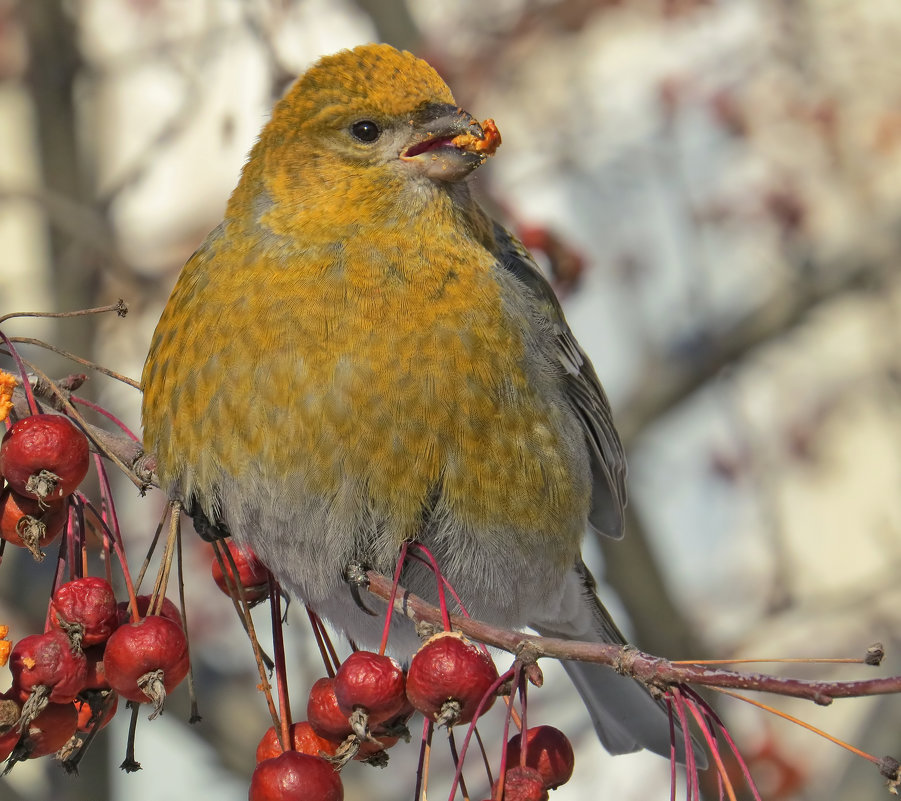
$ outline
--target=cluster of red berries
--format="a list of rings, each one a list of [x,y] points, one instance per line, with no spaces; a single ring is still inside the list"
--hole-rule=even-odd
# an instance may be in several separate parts
[[[437,725],[467,725],[490,708],[498,695],[500,681],[495,665],[486,652],[456,632],[442,632],[429,639],[414,656],[406,673],[391,657],[367,651],[355,651],[340,666],[334,677],[322,677],[312,686],[307,707],[307,720],[290,726],[291,749],[283,752],[275,727],[266,732],[257,749],[257,766],[251,782],[250,801],[282,801],[299,796],[312,801],[340,801],[344,796],[338,771],[351,759],[384,765],[387,750],[401,738],[410,739],[405,725],[415,710]],[[508,743],[504,797],[509,801],[540,801],[547,798],[547,791],[569,780],[573,767],[573,751],[565,735],[549,726],[528,730],[525,750],[518,735]]]
[[[83,575],[56,587],[51,598],[44,632],[20,638],[9,656],[13,684],[0,698],[0,760],[20,761],[61,751],[64,757],[78,749],[80,738],[105,726],[115,713],[119,696],[136,703],[151,702],[159,710],[166,694],[184,679],[188,670],[188,645],[179,610],[166,598],[153,609],[151,596],[137,596],[133,613],[127,601],[118,601],[107,579]],[[0,478],[5,483],[0,498],[0,537],[8,543],[28,548],[37,559],[44,557],[40,549],[65,530],[73,495],[89,470],[90,452],[87,436],[66,417],[58,414],[32,414],[11,425],[0,444]],[[77,558],[69,568],[82,566]]]
[[[118,602],[108,581],[95,577],[82,577],[58,586],[51,599],[46,632],[20,638],[9,656],[12,684],[0,702],[0,759],[22,760],[51,754],[63,749],[64,758],[75,752],[85,736],[105,726],[116,712],[119,696],[134,702],[151,702],[159,708],[167,693],[182,681],[188,672],[188,645],[177,607],[166,599],[160,614],[146,615],[153,601],[150,596],[137,596],[138,616],[132,616],[127,601]]]
[[[355,651],[340,665],[334,677],[324,677],[315,682],[308,697],[307,720],[291,726],[292,750],[282,753],[275,729],[267,731],[257,749],[258,765],[251,783],[250,801],[275,801],[292,797],[290,792],[303,789],[304,797],[316,801],[336,801],[344,796],[337,770],[352,759],[384,765],[387,751],[402,737],[409,739],[406,723],[416,709],[434,721],[454,725],[466,724],[494,703],[498,672],[489,656],[466,639],[454,633],[442,632],[426,642],[413,658],[407,673],[391,657],[368,651]]]

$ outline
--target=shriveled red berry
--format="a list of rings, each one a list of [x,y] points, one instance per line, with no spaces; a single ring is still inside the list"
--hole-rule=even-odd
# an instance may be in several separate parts
[[[340,665],[334,680],[334,690],[339,707],[349,715],[357,707],[368,713],[370,725],[397,715],[403,708],[406,702],[404,673],[399,664],[390,657],[367,651],[355,651]]]
[[[8,487],[0,495],[0,537],[14,545],[27,548],[39,562],[44,558],[39,548],[48,544],[59,535],[65,526],[68,516],[68,504],[65,500],[48,504],[20,495]]]
[[[526,729],[525,766],[536,769],[541,775],[546,789],[553,789],[565,783],[571,778],[574,767],[574,754],[572,746],[565,734],[552,726],[543,725]],[[508,767],[519,766],[521,762],[522,734],[517,734],[508,741],[506,752],[506,763]]]
[[[49,616],[51,625],[66,631],[70,638],[84,646],[96,645],[106,641],[118,625],[118,612],[116,599],[111,586],[102,578],[89,576],[76,579],[59,586],[52,596]]]
[[[250,547],[245,545],[238,545],[232,542],[226,542],[225,547],[231,554],[237,569],[237,581],[243,586],[245,600],[249,602],[255,602],[267,597],[269,593],[269,571],[258,559]],[[211,566],[211,570],[214,581],[223,593],[230,595],[229,587],[218,559],[214,557]],[[223,562],[225,566],[227,575],[235,582],[233,570],[226,554],[223,554]]]
[[[548,801],[549,797],[541,775],[538,771],[532,768],[515,766],[507,769],[504,778],[503,795],[504,801]],[[495,783],[492,794],[493,798],[499,798],[497,783]]]
[[[413,657],[407,674],[406,687],[407,696],[412,705],[430,719],[449,726],[468,723],[472,720],[483,698],[499,676],[491,658],[471,642],[455,632],[440,632],[428,640]],[[489,697],[481,710],[482,714],[492,706],[496,697]]]
[[[353,732],[348,721],[348,715],[341,710],[336,699],[334,687],[334,678],[324,677],[316,681],[310,691],[307,708],[307,718],[312,727],[319,735],[339,742]]]
[[[54,628],[45,633],[27,636],[16,643],[10,657],[10,667],[13,677],[13,685],[22,701],[26,700],[37,686],[46,686],[49,691],[48,697],[51,702],[63,704],[72,702],[83,687],[87,673],[86,658],[79,648],[74,649],[65,633]]]
[[[292,739],[291,748],[298,752],[314,756],[319,756],[321,752],[330,756],[335,754],[338,743],[318,735],[307,720],[291,724],[289,731]],[[276,757],[283,753],[279,739],[278,733],[274,727],[269,727],[258,744],[256,752],[256,759],[257,763]]]
[[[176,623],[181,627],[182,621],[180,610],[170,599],[164,597],[159,614],[164,617]],[[136,596],[138,616],[142,618],[146,616],[151,606],[152,596],[146,595],[140,595]],[[131,622],[132,618],[129,608],[129,601],[122,601],[117,604],[119,621],[119,625]]]
[[[22,734],[21,747],[23,751],[23,758],[36,758],[54,753],[64,746],[76,731],[78,719],[77,712],[73,703],[50,703],[41,711],[39,715],[26,726]]]
[[[172,691],[186,676],[189,668],[188,641],[180,625],[162,616],[150,615],[136,622],[122,625],[111,635],[106,644],[103,661],[105,676],[111,687],[126,699],[141,703],[152,702],[157,713],[161,710],[166,694]]]
[[[15,491],[22,495],[43,500],[61,499],[74,491],[86,476],[90,461],[89,445],[84,433],[65,416],[54,414],[38,414],[21,419],[8,430],[0,444],[0,472]]]
[[[278,756],[259,763],[253,773],[250,786],[249,801],[294,801],[299,798],[308,801],[343,801],[343,787],[339,774],[331,764],[320,757],[289,751]]]

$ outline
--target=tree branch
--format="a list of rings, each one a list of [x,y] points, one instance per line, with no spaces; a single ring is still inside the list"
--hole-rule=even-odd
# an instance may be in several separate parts
[[[623,675],[633,677],[648,687],[663,691],[674,685],[687,684],[771,693],[810,700],[819,705],[828,705],[836,698],[857,697],[901,693],[901,676],[842,682],[824,682],[781,677],[758,673],[746,673],[696,664],[678,664],[643,652],[629,645],[582,642],[551,638],[498,628],[484,622],[452,615],[451,622],[454,627],[473,639],[531,661],[541,657],[589,662],[607,665]],[[443,623],[440,609],[401,588],[394,601],[394,609],[416,623],[423,622],[440,627]],[[393,580],[373,571],[365,573],[368,592],[384,601],[390,600]]]

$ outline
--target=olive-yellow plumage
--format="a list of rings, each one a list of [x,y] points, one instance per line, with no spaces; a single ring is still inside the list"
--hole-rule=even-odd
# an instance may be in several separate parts
[[[156,455],[161,484],[196,514],[249,543],[286,586],[361,644],[377,639],[379,626],[357,608],[343,578],[346,566],[356,562],[390,572],[405,539],[426,543],[472,614],[509,626],[529,625],[561,636],[614,640],[621,637],[594,595],[578,550],[587,523],[619,537],[624,500],[622,451],[602,388],[568,328],[552,292],[522,247],[472,200],[465,178],[486,159],[485,130],[455,103],[448,87],[425,62],[385,45],[368,45],[321,59],[279,102],[251,153],[222,222],[186,264],[158,324],[143,376],[145,447]],[[571,671],[605,744],[616,753],[645,746],[668,753],[670,729],[664,712],[639,686],[603,667],[575,666]],[[434,598],[434,579],[415,564],[404,573],[405,586]],[[400,623],[395,647],[403,653],[416,646],[413,631]]]

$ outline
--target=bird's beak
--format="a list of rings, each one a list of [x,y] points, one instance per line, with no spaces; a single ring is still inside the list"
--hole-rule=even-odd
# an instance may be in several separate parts
[[[500,135],[491,119],[481,124],[466,111],[448,104],[432,104],[422,109],[409,121],[412,129],[409,143],[400,155],[401,160],[413,166],[417,171],[434,180],[453,182],[462,180],[487,160],[501,143]]]

